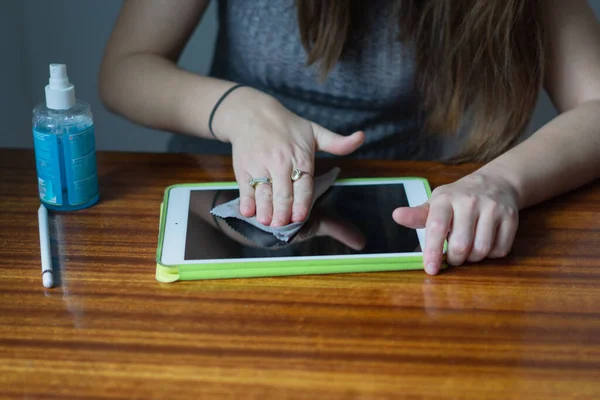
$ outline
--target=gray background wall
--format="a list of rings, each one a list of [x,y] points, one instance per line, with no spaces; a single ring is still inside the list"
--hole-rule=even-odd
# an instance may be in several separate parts
[[[121,6],[122,0],[1,0],[0,5],[0,53],[4,56],[0,65],[0,118],[2,125],[0,132],[0,147],[30,148],[32,144],[30,129],[31,107],[44,100],[44,90],[48,77],[48,64],[55,62],[67,64],[70,79],[76,86],[77,96],[91,104],[97,126],[96,137],[98,149],[105,150],[164,152],[170,134],[141,127],[108,112],[101,103],[97,91],[97,74],[104,47]],[[211,63],[217,29],[215,0],[213,0],[202,21],[185,51],[181,63],[184,68],[200,73],[206,73]],[[555,111],[544,93],[533,116],[530,131],[535,130],[555,116]],[[597,15],[600,15],[600,0],[589,0]]]

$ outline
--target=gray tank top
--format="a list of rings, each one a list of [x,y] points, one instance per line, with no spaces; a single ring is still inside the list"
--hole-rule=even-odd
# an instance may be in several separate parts
[[[431,139],[421,134],[422,118],[417,99],[413,92],[414,64],[409,48],[397,41],[398,28],[391,18],[391,1],[373,0],[365,3],[364,15],[365,31],[352,36],[353,46],[322,83],[319,79],[319,66],[306,67],[306,54],[299,36],[295,0],[219,0],[219,30],[211,76],[248,85],[271,95],[296,114],[321,125],[337,133],[346,135],[361,129],[366,133],[366,142],[354,156],[362,158],[393,159],[434,159],[438,156]],[[172,152],[203,153],[211,151],[229,153],[229,146],[187,136],[177,135],[171,140],[169,148]]]

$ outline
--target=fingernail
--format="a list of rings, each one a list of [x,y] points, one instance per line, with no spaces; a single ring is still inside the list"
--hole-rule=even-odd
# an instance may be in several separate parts
[[[433,275],[437,273],[437,269],[434,263],[428,263],[425,267],[425,271],[429,274]]]

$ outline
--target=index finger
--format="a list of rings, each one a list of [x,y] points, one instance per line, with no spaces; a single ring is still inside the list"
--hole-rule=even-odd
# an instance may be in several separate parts
[[[294,166],[299,171],[300,176],[293,184],[294,198],[292,208],[292,222],[299,222],[303,221],[308,217],[313,200],[314,186],[314,164],[310,161],[308,157],[296,157],[296,162]]]
[[[294,183],[294,197],[292,209],[292,222],[300,222],[305,220],[308,216],[312,202],[313,192],[313,180],[312,176],[306,175]]]
[[[443,256],[443,246],[449,231],[453,215],[451,203],[445,201],[431,202],[429,213],[426,224],[426,232],[424,258],[425,271],[429,274],[434,275],[440,270]]]

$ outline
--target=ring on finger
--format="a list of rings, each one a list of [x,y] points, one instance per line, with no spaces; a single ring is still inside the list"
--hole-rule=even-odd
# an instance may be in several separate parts
[[[266,177],[260,177],[258,178],[252,178],[249,183],[249,184],[252,188],[256,188],[256,186],[263,184],[273,185],[272,184],[272,182],[270,178]]]
[[[304,175],[308,175],[312,177],[313,176],[309,173],[305,171],[303,171],[297,168],[294,168],[291,174],[291,180],[294,182],[299,180]]]

